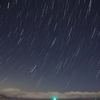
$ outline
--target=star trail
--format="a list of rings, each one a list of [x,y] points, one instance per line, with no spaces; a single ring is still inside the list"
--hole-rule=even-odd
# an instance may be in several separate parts
[[[1,0],[0,3],[0,90],[10,88],[16,88],[25,91],[48,92],[68,92],[72,91],[89,92],[96,92],[100,91],[100,0]]]

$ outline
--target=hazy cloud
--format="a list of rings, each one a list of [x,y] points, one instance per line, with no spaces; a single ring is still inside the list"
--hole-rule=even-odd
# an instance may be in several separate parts
[[[72,92],[74,91],[62,93],[56,92],[46,92],[48,93],[44,92],[30,92],[22,91],[18,89],[10,88],[6,89],[4,89],[0,91],[0,94],[3,95],[10,97],[25,98],[51,98],[55,96],[58,98],[64,98],[62,99],[67,98],[65,99],[70,98],[100,98],[100,91],[98,92]]]

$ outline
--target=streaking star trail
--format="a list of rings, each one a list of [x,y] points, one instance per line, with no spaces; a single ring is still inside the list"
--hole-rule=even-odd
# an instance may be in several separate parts
[[[22,97],[28,97],[29,95],[33,96],[37,98],[41,96],[47,98],[45,97],[51,98],[55,96],[54,100],[60,96],[63,98],[69,97],[70,93],[78,97],[81,97],[81,95],[85,95],[86,98],[86,92],[90,97],[90,95],[95,97],[98,95],[99,97],[100,85],[100,0],[8,0],[10,1],[5,0],[1,0],[0,3],[0,91],[8,95],[8,91],[10,91],[9,94],[20,93],[15,96]],[[36,94],[36,92],[40,92]]]

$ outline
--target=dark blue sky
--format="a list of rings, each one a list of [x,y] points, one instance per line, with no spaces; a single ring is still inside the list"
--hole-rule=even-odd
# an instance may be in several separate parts
[[[27,91],[35,91],[50,92],[48,91],[55,92],[60,92],[79,91],[83,92],[84,91],[92,92],[100,91],[100,0],[1,0],[0,3],[0,89],[7,88],[16,88]]]

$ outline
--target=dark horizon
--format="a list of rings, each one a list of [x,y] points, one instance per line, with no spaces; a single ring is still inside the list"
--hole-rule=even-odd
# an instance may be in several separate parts
[[[40,98],[42,99],[38,98],[40,99],[36,98],[21,98],[9,97],[0,97],[0,100],[2,99],[9,100],[53,100],[53,98],[44,98],[46,99]],[[66,99],[67,98],[64,99],[58,98],[55,100],[81,100],[79,99],[84,100],[100,100],[100,98],[74,98],[70,99],[72,98]]]

